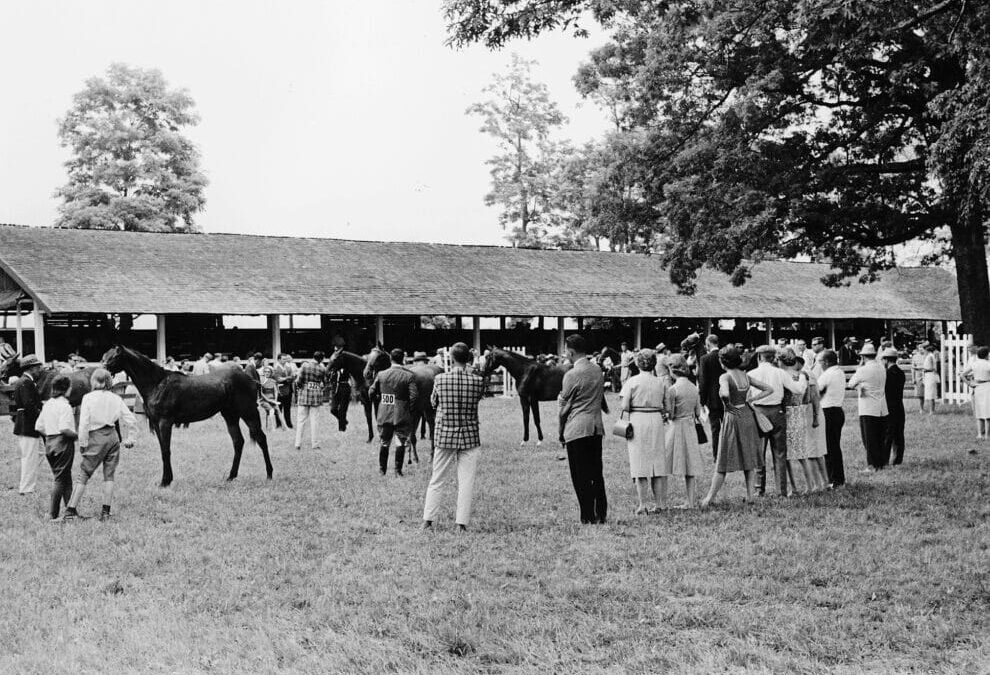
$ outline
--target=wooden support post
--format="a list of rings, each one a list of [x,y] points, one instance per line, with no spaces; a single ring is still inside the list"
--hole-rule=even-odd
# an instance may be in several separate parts
[[[634,349],[638,351],[638,350],[642,349],[643,325],[642,318],[637,317],[634,321]]]
[[[166,316],[159,313],[156,317],[156,357],[160,365],[164,365],[167,357],[166,342]]]
[[[381,314],[376,317],[376,344],[384,345],[385,338],[384,333],[384,318]]]
[[[36,304],[33,310],[34,328],[34,353],[41,362],[46,362],[44,324],[44,315]]]
[[[267,315],[267,322],[270,335],[271,344],[272,358],[278,360],[278,355],[282,352],[281,341],[281,330],[280,315],[275,314],[271,315]]]
[[[22,356],[24,355],[23,332],[21,308],[19,299],[16,304],[16,345],[17,353]]]
[[[766,318],[767,338],[767,344],[772,345],[774,344],[773,337],[773,322],[771,318]]]
[[[545,329],[545,317],[543,316],[539,316],[538,319],[538,330],[542,331],[543,330]]]
[[[577,328],[579,332],[583,332],[584,330],[584,317],[577,317]]]
[[[557,317],[557,355],[563,355],[566,347],[565,339],[564,322],[565,317]]]
[[[714,322],[714,318],[707,318],[706,321],[705,335],[707,336],[712,334],[713,330]]]
[[[472,316],[472,327],[473,347],[480,356],[482,353],[480,325],[480,316]]]
[[[836,323],[834,319],[829,319],[828,324],[830,348],[834,351],[838,350],[837,338],[836,329]]]
[[[500,316],[499,319],[499,327],[500,331],[502,331],[506,330],[506,317],[504,316]]]

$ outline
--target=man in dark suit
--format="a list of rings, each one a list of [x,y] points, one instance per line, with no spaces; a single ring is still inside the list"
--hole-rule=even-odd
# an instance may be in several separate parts
[[[580,335],[575,334],[566,338],[568,356],[574,365],[563,377],[562,390],[558,400],[560,441],[566,448],[572,482],[579,502],[581,523],[589,524],[606,522],[607,502],[603,476],[602,445],[604,430],[602,413],[608,411],[604,395],[604,386],[600,371],[587,357],[588,349],[585,339]]]
[[[707,337],[706,342],[707,353],[701,357],[698,370],[698,382],[700,401],[707,412],[710,424],[713,459],[717,460],[718,443],[724,412],[723,404],[719,395],[719,378],[724,371],[719,360],[719,340],[717,335],[712,334]]]
[[[380,398],[377,421],[380,440],[380,474],[386,475],[389,452],[393,435],[398,441],[395,456],[395,474],[402,477],[403,462],[405,457],[405,447],[411,433],[416,432],[413,428],[413,411],[417,403],[417,386],[412,372],[404,366],[405,352],[397,348],[390,351],[391,367],[378,373],[369,391],[372,398]]]
[[[904,428],[905,424],[905,412],[903,400],[906,377],[903,371],[897,363],[899,354],[893,347],[884,350],[882,356],[886,369],[885,396],[888,412],[884,441],[885,456],[892,457],[891,465],[902,465],[905,446]]]
[[[36,486],[39,469],[44,458],[44,448],[40,433],[34,428],[41,411],[42,405],[36,382],[43,366],[36,356],[32,354],[24,357],[20,361],[22,375],[15,385],[13,392],[13,410],[14,434],[17,438],[21,459],[21,468],[19,488],[19,494],[23,495],[33,493]]]

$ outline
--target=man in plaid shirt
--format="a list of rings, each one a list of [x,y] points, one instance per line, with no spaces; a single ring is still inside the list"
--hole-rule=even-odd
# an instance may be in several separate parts
[[[325,355],[321,350],[313,353],[313,359],[302,364],[296,377],[297,403],[298,408],[295,443],[295,449],[301,449],[303,430],[308,419],[310,423],[312,449],[319,449],[317,433],[316,410],[322,405],[324,384],[326,379],[326,370],[322,364]]]
[[[451,349],[452,368],[450,372],[436,375],[431,401],[437,411],[434,447],[433,471],[426,495],[424,511],[424,529],[431,528],[440,508],[440,498],[443,487],[456,475],[458,488],[456,520],[459,530],[465,530],[469,522],[478,454],[480,447],[478,405],[484,394],[483,378],[467,370],[473,356],[465,343],[457,343]]]

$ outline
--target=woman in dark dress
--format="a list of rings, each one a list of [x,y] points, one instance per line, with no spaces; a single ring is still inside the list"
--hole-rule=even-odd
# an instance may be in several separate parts
[[[751,387],[761,391],[751,401],[759,400],[771,394],[772,388],[752,378],[742,368],[742,358],[734,346],[726,346],[719,353],[720,361],[725,371],[719,378],[719,394],[724,404],[725,414],[721,431],[715,470],[709,492],[700,505],[703,509],[712,502],[724,483],[727,472],[744,471],[748,501],[753,499],[753,471],[762,465],[762,443],[754,412],[747,399]]]

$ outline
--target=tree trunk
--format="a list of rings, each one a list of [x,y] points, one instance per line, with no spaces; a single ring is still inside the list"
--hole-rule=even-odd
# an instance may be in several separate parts
[[[967,218],[961,217],[950,224],[953,252],[956,268],[958,291],[962,318],[967,332],[972,334],[976,345],[990,345],[990,279],[988,273],[982,213],[976,213]]]

